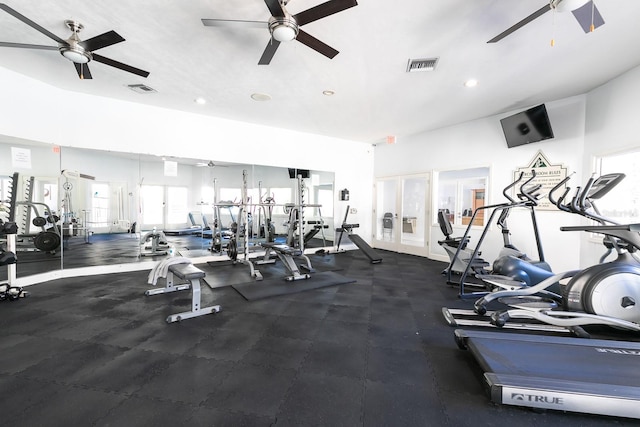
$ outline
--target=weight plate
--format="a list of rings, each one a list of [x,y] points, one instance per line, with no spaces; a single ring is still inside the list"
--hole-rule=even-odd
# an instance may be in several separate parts
[[[32,223],[34,226],[41,227],[47,224],[47,220],[43,217],[38,216],[38,217],[33,218]]]
[[[59,248],[61,241],[60,236],[53,232],[48,231],[44,231],[36,235],[34,239],[34,246],[41,251],[46,252],[52,252]]]

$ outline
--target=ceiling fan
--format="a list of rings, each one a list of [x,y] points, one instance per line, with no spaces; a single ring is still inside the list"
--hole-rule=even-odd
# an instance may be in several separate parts
[[[218,167],[227,167],[222,165],[217,164],[212,161],[208,161],[210,162],[200,162],[196,163],[195,167],[207,167],[211,168]]]
[[[93,79],[87,64],[92,60],[147,78],[148,72],[114,60],[94,53],[94,51],[126,40],[113,30],[83,41],[79,38],[78,33],[85,27],[81,24],[72,20],[63,21],[72,32],[71,36],[68,39],[64,40],[19,13],[4,3],[0,3],[0,9],[1,9],[58,43],[58,46],[53,46],[29,44],[6,42],[0,42],[0,47],[7,47],[37,49],[48,50],[58,50],[64,57],[73,62],[80,79]]]
[[[252,21],[217,19],[202,19],[204,26],[223,26],[239,24],[261,28],[269,28],[271,38],[264,51],[258,63],[260,65],[268,65],[273,57],[281,42],[296,40],[325,56],[331,59],[337,55],[338,51],[303,31],[300,27],[309,23],[342,11],[357,5],[357,0],[331,0],[294,15],[290,14],[285,8],[289,0],[264,0],[271,14],[269,21]]]
[[[593,31],[604,24],[604,20],[592,0],[550,0],[549,3],[539,9],[487,42],[488,43],[494,43],[501,40],[527,24],[551,10],[562,12],[570,10],[586,34]]]

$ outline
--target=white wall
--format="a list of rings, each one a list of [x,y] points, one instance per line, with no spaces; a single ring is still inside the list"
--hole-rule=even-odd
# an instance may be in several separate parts
[[[638,103],[640,99],[640,67],[636,67],[613,80],[590,92],[587,96],[585,144],[583,166],[584,170],[592,170],[594,157],[633,149],[638,150],[640,146],[640,137],[639,126],[640,120]],[[598,261],[599,256],[602,252],[601,244],[588,240],[588,236],[585,232],[582,238],[582,250],[583,266],[588,266]]]
[[[574,182],[582,182],[584,122],[586,103],[585,95],[546,103],[551,124],[555,135],[554,139],[509,149],[506,144],[499,120],[515,112],[508,113],[465,123],[400,139],[395,145],[380,145],[376,147],[374,171],[376,177],[382,177],[425,172],[484,167],[491,168],[487,204],[503,203],[502,189],[511,182],[515,169],[527,166],[540,149],[552,164],[562,163],[570,172],[577,171]],[[579,262],[579,236],[559,232],[560,225],[574,225],[578,219],[571,215],[557,211],[539,211],[537,216],[546,258],[556,272],[574,268]],[[532,256],[537,254],[528,213],[513,211],[509,222],[515,246]],[[492,262],[502,246],[502,238],[498,228],[494,227],[488,234],[482,247],[483,258]],[[431,212],[430,258],[448,260],[447,256],[436,242],[443,237],[436,223],[437,217]],[[463,235],[465,227],[454,229],[454,235]],[[472,233],[472,243],[478,241],[480,231]]]
[[[350,204],[360,212],[352,221],[361,223],[363,237],[371,235],[372,178],[373,174],[373,149],[369,144],[255,125],[92,96],[61,90],[0,67],[0,136],[14,137],[63,146],[161,155],[251,164],[321,170],[335,172],[335,189],[349,188],[351,195]],[[336,196],[334,218],[342,217],[344,208]]]

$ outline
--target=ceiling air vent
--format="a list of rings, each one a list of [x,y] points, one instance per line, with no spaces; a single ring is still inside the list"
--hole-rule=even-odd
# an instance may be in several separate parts
[[[127,85],[128,88],[135,92],[144,94],[147,93],[153,93],[157,92],[156,90],[146,85],[142,84],[130,84],[132,85]]]
[[[414,72],[433,71],[437,64],[439,58],[427,58],[423,59],[409,59],[406,72]]]

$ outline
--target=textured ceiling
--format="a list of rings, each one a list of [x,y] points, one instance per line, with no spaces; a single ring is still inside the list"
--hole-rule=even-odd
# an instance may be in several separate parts
[[[296,41],[281,45],[268,67],[257,63],[270,38],[267,28],[205,27],[200,18],[215,18],[266,21],[270,13],[262,0],[141,0],[94,2],[83,0],[12,0],[4,3],[64,39],[70,34],[63,21],[74,18],[85,26],[79,37],[87,39],[110,30],[120,33],[127,41],[99,50],[99,54],[151,72],[147,79],[95,62],[89,63],[93,80],[79,80],[72,64],[54,51],[0,47],[0,66],[64,89],[146,104],[376,144],[389,135],[403,136],[584,93],[640,64],[640,24],[640,0],[600,0],[595,2],[607,23],[589,35],[584,33],[571,13],[547,13],[496,44],[486,44],[488,40],[546,4],[545,0],[406,0],[400,1],[360,0],[358,6],[303,26],[305,31],[341,52],[330,60]],[[54,41],[0,10],[0,41],[54,45]],[[437,69],[431,72],[406,73],[407,59],[439,57]],[[293,14],[321,3],[316,0],[291,0],[286,8]],[[125,86],[140,83],[153,87],[158,93],[137,94]],[[253,93],[268,93],[272,100],[258,103],[249,97]],[[480,80],[477,88],[467,89],[462,83],[472,77]],[[208,100],[204,106],[193,103],[198,96]],[[323,90],[336,91],[331,98],[322,94]]]

